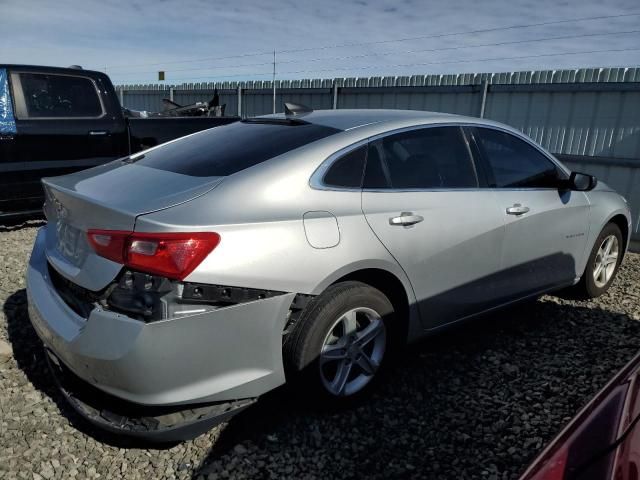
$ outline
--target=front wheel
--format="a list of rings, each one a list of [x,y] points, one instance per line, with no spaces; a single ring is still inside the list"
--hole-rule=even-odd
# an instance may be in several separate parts
[[[605,293],[610,287],[618,271],[623,255],[623,246],[622,233],[617,225],[610,222],[602,231],[598,237],[590,254],[584,273],[577,287],[580,295],[587,298],[595,298]]]
[[[394,312],[392,304],[382,292],[368,285],[358,282],[348,281],[331,286],[311,303],[302,315],[285,343],[285,358],[289,372],[303,382],[302,387],[334,403],[345,403],[364,396],[370,391],[387,359],[394,335],[391,326],[393,322]]]

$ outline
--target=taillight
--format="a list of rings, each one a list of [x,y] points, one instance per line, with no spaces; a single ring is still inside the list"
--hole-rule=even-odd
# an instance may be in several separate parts
[[[171,278],[181,280],[190,274],[219,243],[220,237],[217,233],[207,232],[183,233],[144,233],[90,229],[87,234],[90,244],[97,254],[116,262],[124,264],[130,268]]]
[[[89,230],[87,234],[89,242],[92,247],[97,254],[103,257],[118,263],[125,263],[124,250],[125,252],[125,243],[131,232],[105,230]]]

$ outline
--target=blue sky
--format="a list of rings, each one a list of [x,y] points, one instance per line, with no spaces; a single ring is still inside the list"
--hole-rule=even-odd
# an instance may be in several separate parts
[[[482,72],[612,66],[640,66],[640,49],[640,35],[640,2],[636,0],[583,0],[579,1],[523,0],[496,1],[342,0],[303,1],[287,0],[256,1],[156,0],[113,1],[75,0],[0,0],[0,62],[66,66],[74,64],[107,72],[117,84],[155,82],[158,70],[166,70],[167,82],[271,79],[272,50],[277,52],[277,78],[321,78],[471,72]],[[477,32],[483,30],[561,20],[619,15],[620,17],[532,27]],[[415,37],[431,37],[402,41],[393,41]]]

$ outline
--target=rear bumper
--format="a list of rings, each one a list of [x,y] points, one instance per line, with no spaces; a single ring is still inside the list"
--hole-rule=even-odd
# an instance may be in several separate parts
[[[255,403],[256,398],[174,407],[156,407],[142,406],[121,400],[103,392],[83,381],[67,368],[51,351],[47,350],[47,363],[58,387],[67,401],[78,414],[97,427],[110,432],[155,442],[170,442],[188,440],[204,433]]]
[[[256,397],[284,383],[285,379],[282,358],[282,333],[289,308],[295,294],[287,294],[219,309],[212,312],[150,323],[146,323],[96,307],[86,320],[73,312],[56,292],[49,277],[44,247],[46,232],[42,228],[38,233],[27,271],[27,288],[30,319],[38,335],[64,366],[87,383],[115,397],[138,404],[151,406],[190,405],[196,403],[226,402]]]

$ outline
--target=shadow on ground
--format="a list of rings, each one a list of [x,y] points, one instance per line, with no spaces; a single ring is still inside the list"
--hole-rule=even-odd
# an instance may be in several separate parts
[[[43,346],[31,324],[28,318],[26,290],[22,289],[12,294],[6,301],[3,308],[7,321],[8,340],[12,343],[13,355],[19,367],[25,374],[34,387],[51,398],[55,402],[61,413],[70,421],[73,426],[83,433],[92,437],[101,442],[120,448],[143,448],[147,447],[160,448],[170,448],[173,444],[146,444],[140,441],[114,435],[96,428],[75,412],[59,391],[48,369]]]
[[[640,347],[640,324],[627,316],[601,308],[595,302],[575,303],[548,297],[446,331],[406,350],[400,355],[371,399],[346,411],[324,411],[286,386],[266,395],[259,402],[229,422],[193,477],[205,475],[257,478],[304,477],[326,478],[395,477],[462,478],[514,478],[570,419]],[[66,404],[47,372],[44,351],[27,317],[25,290],[13,293],[4,304],[9,336],[18,365],[36,388],[51,397],[76,428],[100,441],[120,447],[141,447],[140,442],[117,437],[97,430],[82,419]]]
[[[413,346],[403,353],[389,372],[374,397],[357,408],[341,412],[322,411],[309,400],[294,396],[290,389],[280,389],[265,397],[249,410],[231,420],[202,464],[198,474],[236,475],[242,473],[249,478],[303,477],[307,475],[319,478],[381,478],[396,477],[437,478],[515,478],[568,421],[640,348],[640,324],[629,317],[591,305],[587,307],[563,302],[554,298],[544,298],[462,325]]]

